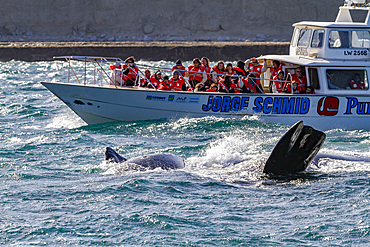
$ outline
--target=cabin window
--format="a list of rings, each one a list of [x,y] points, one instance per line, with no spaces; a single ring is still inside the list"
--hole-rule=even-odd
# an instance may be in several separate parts
[[[312,30],[310,29],[301,29],[300,32],[298,39],[298,47],[307,47],[309,44],[311,36]]]
[[[292,44],[293,47],[296,47],[299,36],[300,30],[299,28],[295,28],[293,35],[291,44]]]
[[[313,48],[319,48],[323,47],[323,43],[324,35],[325,31],[321,29],[322,30],[316,30],[313,32],[313,36],[311,44],[312,49]]]
[[[352,31],[352,47],[355,48],[370,48],[370,32],[368,31]]]
[[[313,68],[309,68],[308,71],[309,76],[310,84],[314,89],[320,89],[320,87],[318,73],[317,69]]]
[[[329,89],[336,90],[367,90],[368,88],[368,83],[367,74],[366,70],[345,70],[330,69],[326,70],[326,76],[328,87]]]
[[[366,30],[352,30],[354,31],[348,30],[342,31],[336,30],[334,30],[330,32],[329,37],[329,47],[332,48],[370,48],[370,31]]]

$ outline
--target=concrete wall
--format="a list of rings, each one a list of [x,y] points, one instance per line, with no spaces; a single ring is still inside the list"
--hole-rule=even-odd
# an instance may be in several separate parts
[[[345,1],[341,0],[203,0],[86,0],[16,0],[10,1],[0,0],[0,41],[102,41],[167,40],[191,41],[198,40],[229,41],[285,41],[290,40],[292,29],[292,23],[303,20],[334,21],[339,7]]]

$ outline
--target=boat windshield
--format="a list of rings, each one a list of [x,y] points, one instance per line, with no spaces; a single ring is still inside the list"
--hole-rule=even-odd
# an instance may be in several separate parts
[[[332,90],[368,90],[368,85],[367,72],[368,71],[359,69],[353,70],[354,69],[349,70],[339,69],[327,69],[326,72],[327,81],[328,85],[328,88]]]
[[[370,30],[332,30],[329,34],[329,47],[332,48],[370,48]]]

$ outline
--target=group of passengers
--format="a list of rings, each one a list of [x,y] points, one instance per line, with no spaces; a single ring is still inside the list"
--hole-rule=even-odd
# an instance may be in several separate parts
[[[177,60],[172,69],[172,76],[163,75],[159,69],[153,75],[149,69],[145,70],[144,74],[138,78],[139,69],[136,66],[134,57],[131,56],[126,59],[124,65],[117,64],[111,66],[113,73],[112,79],[116,85],[129,86],[139,85],[140,87],[153,88],[161,90],[207,92],[246,93],[263,93],[263,88],[261,84],[261,74],[267,71],[267,65],[265,60],[261,65],[255,57],[244,61],[238,61],[237,66],[233,66],[231,62],[226,64],[221,60],[211,67],[209,59],[205,57],[193,59],[192,64],[187,68],[182,64],[181,60]],[[304,69],[299,67],[295,69],[295,73],[285,75],[283,64],[278,61],[273,61],[270,71],[271,75],[269,89],[271,93],[292,93],[296,94],[303,93],[313,94],[314,90],[311,86],[307,86],[306,76],[304,74]]]

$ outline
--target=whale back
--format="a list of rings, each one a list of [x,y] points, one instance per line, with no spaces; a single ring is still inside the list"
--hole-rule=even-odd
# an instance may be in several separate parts
[[[147,155],[133,158],[126,161],[124,162],[127,163],[131,163],[136,164],[149,169],[154,169],[160,167],[160,168],[165,170],[174,169],[179,169],[184,168],[184,160],[176,155],[164,153],[159,153],[157,154]]]
[[[276,175],[281,174],[293,174],[304,171],[310,164],[322,146],[326,138],[326,134],[309,126],[304,126],[302,120],[294,125],[284,134],[276,145],[266,163],[263,172],[266,173],[271,173]]]

